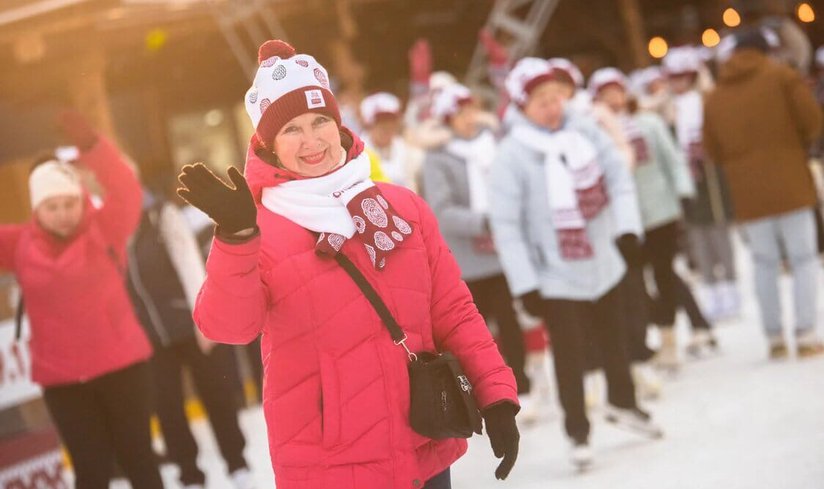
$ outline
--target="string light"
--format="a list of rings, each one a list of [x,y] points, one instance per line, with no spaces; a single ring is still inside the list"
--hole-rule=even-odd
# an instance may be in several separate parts
[[[731,8],[727,8],[723,14],[723,21],[726,26],[731,27],[737,27],[741,22],[741,18],[739,14],[735,9]]]
[[[658,59],[663,58],[667,54],[668,50],[668,45],[665,39],[659,36],[651,38],[648,45],[649,54],[654,58]]]
[[[815,12],[812,6],[808,3],[802,3],[798,5],[796,10],[797,16],[800,21],[804,23],[810,23],[814,22],[816,17]]]
[[[714,47],[720,43],[720,35],[715,29],[709,28],[703,32],[702,37],[702,41],[703,45],[710,48]]]

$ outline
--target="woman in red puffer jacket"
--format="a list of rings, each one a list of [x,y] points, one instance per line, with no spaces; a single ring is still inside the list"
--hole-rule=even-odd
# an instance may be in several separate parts
[[[342,127],[335,97],[330,91],[324,67],[282,41],[269,41],[260,48],[260,69],[246,97],[246,108],[256,128],[246,160],[245,180],[235,168],[229,168],[230,189],[201,164],[184,167],[179,195],[211,216],[218,226],[207,266],[208,276],[198,298],[194,319],[206,336],[219,342],[243,344],[261,334],[265,377],[263,400],[273,465],[278,489],[335,489],[450,488],[449,466],[467,450],[464,439],[433,440],[413,432],[409,420],[410,401],[406,351],[393,343],[390,334],[358,286],[332,258],[339,252],[348,257],[370,282],[408,336],[407,346],[413,351],[450,351],[458,358],[471,382],[496,456],[504,458],[495,475],[502,480],[508,475],[517,456],[518,434],[514,418],[518,408],[514,377],[503,361],[460,275],[459,268],[446,246],[430,208],[411,191],[389,184],[374,184],[369,178],[369,160],[358,137]]]
[[[68,112],[58,120],[64,132],[80,151],[78,164],[92,171],[105,191],[102,206],[94,207],[74,165],[56,160],[44,161],[33,169],[29,179],[33,219],[27,224],[0,225],[0,269],[12,271],[21,287],[31,328],[32,379],[42,386],[46,405],[72,460],[76,488],[108,488],[115,458],[135,487],[154,489],[163,487],[151,445],[149,426],[149,379],[145,362],[151,355],[151,347],[133,312],[124,281],[126,243],[139,221],[142,195],[138,181],[116,148],[103,137],[99,137],[78,114]]]

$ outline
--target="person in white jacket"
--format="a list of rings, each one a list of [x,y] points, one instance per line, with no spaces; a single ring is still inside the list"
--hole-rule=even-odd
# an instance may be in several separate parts
[[[565,429],[573,444],[572,463],[585,468],[593,459],[589,444],[590,425],[586,415],[583,381],[589,339],[599,346],[609,387],[609,403],[605,408],[608,421],[617,422],[654,438],[662,435],[649,414],[638,407],[629,367],[622,310],[623,285],[628,263],[637,263],[641,256],[639,237],[642,229],[632,177],[620,152],[593,120],[565,109],[566,99],[550,65],[543,59],[525,58],[519,61],[507,78],[507,88],[517,110],[510,111],[509,131],[499,145],[492,168],[490,192],[490,216],[494,240],[513,296],[519,297],[528,313],[543,318],[552,338],[555,369],[561,404],[565,415]]]

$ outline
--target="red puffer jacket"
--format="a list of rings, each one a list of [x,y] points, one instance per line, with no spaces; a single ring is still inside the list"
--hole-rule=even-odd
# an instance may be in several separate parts
[[[466,451],[466,441],[455,439],[437,441],[415,434],[409,424],[409,383],[405,350],[393,344],[389,333],[359,288],[335,261],[315,255],[312,233],[258,205],[259,236],[241,245],[215,240],[208,260],[207,275],[195,309],[195,321],[207,337],[225,343],[247,343],[261,333],[265,380],[263,401],[277,489],[419,489],[427,479],[447,468]],[[389,184],[377,184],[398,214],[411,223],[415,231],[388,257],[385,269],[376,272],[358,239],[348,239],[342,250],[371,282],[407,334],[411,350],[449,350],[459,358],[472,384],[481,409],[503,399],[517,404],[515,380],[502,358],[460,275],[460,271],[439,232],[436,219],[423,200],[407,189]],[[281,182],[278,170],[258,159],[250,149],[245,174],[258,203],[261,189]]]
[[[91,149],[81,154],[80,163],[92,170],[105,190],[104,204],[97,210],[86,200],[83,220],[76,234],[68,240],[61,240],[48,233],[33,220],[26,224],[0,226],[0,269],[13,271],[22,289],[31,327],[32,380],[44,386],[83,382],[147,359],[151,354],[151,347],[134,314],[121,271],[125,269],[125,245],[139,222],[142,195],[140,186],[132,170],[126,166],[120,154],[112,144],[101,138]]]

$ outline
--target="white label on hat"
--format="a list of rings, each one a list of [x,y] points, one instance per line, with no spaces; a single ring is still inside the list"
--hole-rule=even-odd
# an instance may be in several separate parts
[[[318,89],[311,90],[307,90],[305,93],[307,104],[307,108],[310,109],[322,107],[326,106],[322,91]]]

